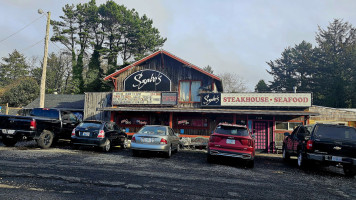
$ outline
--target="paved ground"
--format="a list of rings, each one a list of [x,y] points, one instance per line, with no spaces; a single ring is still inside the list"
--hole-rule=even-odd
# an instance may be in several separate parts
[[[132,157],[130,149],[116,149],[108,153],[97,152],[90,148],[82,148],[78,150],[72,150],[65,142],[56,147],[46,150],[40,149],[32,142],[18,144],[15,148],[8,148],[0,144],[0,199],[356,199],[356,179],[345,178],[341,170],[336,168],[326,168],[318,167],[305,171],[298,169],[295,159],[288,163],[282,163],[281,155],[269,154],[259,154],[256,158],[255,169],[247,169],[234,160],[227,159],[221,160],[214,164],[207,164],[205,150],[184,150],[167,159],[157,154],[146,154],[139,157]]]

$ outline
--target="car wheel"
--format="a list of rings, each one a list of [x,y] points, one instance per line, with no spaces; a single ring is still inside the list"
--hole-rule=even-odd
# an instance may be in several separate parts
[[[72,145],[72,149],[77,150],[80,148],[80,145],[74,144]]]
[[[172,146],[170,146],[168,152],[166,152],[166,158],[170,158],[172,153]]]
[[[180,144],[177,144],[176,151],[177,154],[180,150]]]
[[[355,177],[356,173],[356,167],[354,167],[351,165],[344,165],[343,168],[345,175],[345,176],[350,177]]]
[[[132,155],[133,157],[137,157],[139,153],[138,150],[132,150]]]
[[[124,149],[126,149],[128,146],[128,141],[126,137],[122,145],[120,146]]]
[[[45,130],[44,130],[39,137],[39,139],[37,141],[38,146],[39,146],[44,149],[45,149],[49,148],[52,144],[53,143],[54,135],[51,131]]]
[[[105,152],[109,152],[111,148],[111,141],[109,140],[107,140],[105,144],[102,148],[102,151]]]
[[[3,137],[2,141],[4,145],[8,147],[12,147],[16,145],[15,144],[18,142],[14,139],[4,138]]]
[[[305,157],[303,155],[302,151],[299,151],[297,159],[297,163],[299,168],[305,168],[307,163],[306,163],[307,161]]]
[[[254,160],[249,160],[248,162],[247,160],[246,167],[249,168],[254,168]]]
[[[207,154],[207,162],[209,163],[213,163],[215,161],[214,156],[213,156],[209,154]]]
[[[289,161],[290,160],[290,156],[288,152],[287,151],[285,146],[283,146],[282,152],[282,156],[284,161]]]

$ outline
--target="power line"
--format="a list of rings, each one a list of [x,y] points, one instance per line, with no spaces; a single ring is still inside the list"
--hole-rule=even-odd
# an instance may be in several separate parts
[[[52,44],[60,50],[62,49],[58,46],[58,45],[51,41],[50,41]]]
[[[30,46],[25,48],[22,50],[20,51],[26,51],[31,48],[40,43],[41,41],[42,43],[44,39],[41,39],[41,40]]]
[[[1,43],[14,35],[23,30],[38,20],[44,16],[43,14],[42,16],[41,16],[38,18],[34,20],[30,23],[25,26],[19,30],[5,38],[1,40],[0,39],[0,43]]]

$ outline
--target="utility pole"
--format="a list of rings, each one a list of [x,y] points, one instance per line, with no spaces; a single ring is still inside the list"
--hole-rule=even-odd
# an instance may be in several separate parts
[[[50,12],[47,12],[47,22],[46,29],[45,44],[43,62],[42,73],[40,89],[40,103],[39,107],[42,108],[44,108],[45,95],[46,77],[47,60],[48,54],[48,44],[49,36],[50,18]],[[44,12],[41,10],[37,11],[41,14]]]

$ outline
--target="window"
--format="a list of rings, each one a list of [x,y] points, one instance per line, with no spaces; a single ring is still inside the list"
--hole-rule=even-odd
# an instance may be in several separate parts
[[[121,127],[134,126],[141,126],[149,124],[149,120],[148,117],[121,117],[123,118],[119,118],[119,121],[118,119],[117,124],[121,126]]]
[[[304,124],[301,122],[276,122],[276,130],[294,130],[297,126],[302,125]]]
[[[182,102],[200,102],[199,88],[201,87],[201,81],[180,81],[179,96],[179,101]]]
[[[201,128],[207,128],[208,126],[208,119],[206,118],[199,118],[183,117],[179,117],[177,120],[177,126],[182,128],[184,127]]]
[[[249,134],[246,128],[232,126],[228,126],[220,125],[222,126],[217,126],[215,130],[216,133],[232,135],[241,136],[248,136]]]

